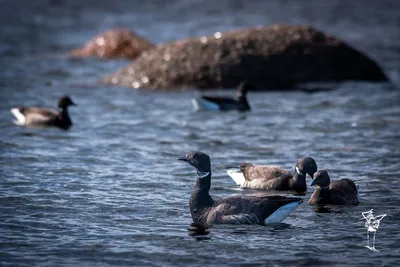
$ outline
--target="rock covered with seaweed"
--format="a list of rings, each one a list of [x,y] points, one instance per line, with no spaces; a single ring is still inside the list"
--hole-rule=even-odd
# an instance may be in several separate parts
[[[131,59],[135,58],[139,55],[144,51],[153,47],[156,46],[144,38],[133,32],[131,30],[122,28],[123,29],[112,29],[105,32],[95,37],[82,47],[74,50],[71,52],[71,56],[76,57],[97,57],[103,59],[120,58],[124,58]]]
[[[137,88],[144,88],[162,90],[175,89],[183,87],[192,87],[201,89],[222,88],[235,88],[243,79],[254,84],[259,90],[282,89],[293,89],[299,84],[311,82],[339,82],[348,80],[371,81],[386,81],[387,78],[376,62],[337,38],[308,26],[278,25],[272,25],[231,31],[223,33],[217,32],[212,35],[186,39],[159,45],[154,47],[149,44],[131,64],[105,78],[105,83]]]

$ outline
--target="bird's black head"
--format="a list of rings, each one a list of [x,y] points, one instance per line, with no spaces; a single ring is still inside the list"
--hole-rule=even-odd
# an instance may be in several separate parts
[[[328,172],[325,170],[320,170],[316,172],[315,172],[313,176],[313,180],[311,184],[311,186],[315,185],[319,186],[323,188],[328,187],[330,183],[330,178]]]
[[[197,151],[191,152],[190,152],[184,156],[177,159],[180,160],[185,161],[187,162],[194,167],[195,167],[198,172],[210,172],[211,170],[211,166],[210,157],[206,154],[202,152]]]
[[[58,108],[64,109],[65,108],[66,108],[71,105],[76,105],[71,99],[69,96],[63,96],[59,98],[58,103]]]
[[[250,83],[246,81],[244,81],[240,83],[237,89],[237,97],[245,96],[249,91],[255,91],[256,89],[253,84]]]
[[[311,177],[312,178],[315,172],[318,170],[317,165],[314,159],[310,157],[304,157],[299,160],[296,165],[296,172],[299,172],[305,174],[309,174]]]

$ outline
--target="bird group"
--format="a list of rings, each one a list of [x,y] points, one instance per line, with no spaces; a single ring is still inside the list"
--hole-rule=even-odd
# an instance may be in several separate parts
[[[277,195],[260,197],[248,196],[230,196],[215,201],[209,194],[211,186],[211,161],[209,156],[203,152],[193,151],[178,159],[188,163],[196,169],[197,173],[196,183],[189,200],[190,213],[194,222],[201,225],[224,224],[258,224],[263,225],[267,224],[280,223],[302,203],[304,199],[297,197],[290,197]],[[314,159],[307,157],[299,160],[296,165],[294,175],[278,166],[243,164],[237,170],[228,170],[228,173],[239,186],[245,188],[284,191],[290,190],[303,194],[306,190],[306,174],[310,175],[313,179],[311,186],[318,186],[307,203],[314,205],[358,205],[358,194],[356,186],[351,180],[347,179],[331,182],[328,172],[324,170],[317,170],[317,165]]]
[[[209,193],[211,186],[211,164],[210,157],[202,152],[194,151],[178,159],[187,162],[197,170],[197,178],[195,186],[191,194],[189,203],[191,216],[194,222],[201,225],[224,224],[268,224],[281,222],[304,201],[299,197],[290,197],[277,195],[261,197],[247,196],[232,196],[214,200]],[[227,170],[228,174],[239,187],[260,190],[292,191],[300,195],[307,192],[306,178],[307,173],[313,179],[311,185],[316,187],[308,203],[314,205],[358,205],[358,195],[357,188],[353,181],[347,179],[331,182],[328,172],[324,170],[318,170],[315,160],[310,157],[303,157],[296,163],[294,174],[278,166],[264,165],[257,165],[249,163],[242,163],[239,168]],[[45,127],[53,126],[66,130],[73,125],[68,113],[68,106],[75,105],[69,96],[61,96],[58,101],[58,110],[39,107],[20,107],[12,108],[11,112],[16,118],[15,124],[26,126]],[[194,106],[198,110],[212,110],[225,111],[229,110],[246,111],[251,110],[246,97],[247,92],[255,89],[253,85],[243,81],[238,87],[236,99],[217,96],[203,96],[192,101]]]

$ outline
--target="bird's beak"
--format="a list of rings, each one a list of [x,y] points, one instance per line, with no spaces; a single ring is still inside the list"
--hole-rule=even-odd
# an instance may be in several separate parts
[[[183,157],[179,157],[178,160],[179,160],[187,162],[187,160],[186,156],[181,156]]]
[[[70,105],[77,106],[74,102],[72,102],[72,100]]]
[[[314,179],[313,178],[312,184],[311,182],[310,186],[318,185],[316,184],[320,181],[319,180],[318,178]]]

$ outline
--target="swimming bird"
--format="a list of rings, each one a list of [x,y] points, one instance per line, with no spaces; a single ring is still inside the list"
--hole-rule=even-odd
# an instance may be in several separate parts
[[[187,162],[197,169],[197,178],[195,186],[190,197],[189,204],[191,216],[194,222],[202,225],[223,224],[258,224],[262,225],[281,222],[304,201],[300,198],[294,198],[282,196],[268,196],[262,197],[240,196],[231,196],[215,200],[211,197],[209,193],[211,186],[211,166],[210,157],[206,154],[201,152],[195,151],[177,159]]]
[[[250,106],[247,100],[246,95],[248,91],[255,90],[255,87],[251,84],[247,82],[242,82],[237,89],[236,98],[232,98],[219,96],[201,96],[201,98],[193,99],[192,101],[193,105],[196,110],[205,110],[226,111],[231,110],[246,111],[250,111]]]
[[[256,165],[249,163],[243,163],[240,165],[240,169],[233,169],[227,170],[228,175],[242,188],[258,189],[277,190],[282,191],[293,190],[299,193],[306,192],[307,188],[306,183],[306,174],[308,174],[312,177],[317,170],[317,165],[314,159],[310,157],[304,157],[299,160],[296,165],[294,174],[278,166],[270,165]]]
[[[17,120],[14,121],[15,124],[26,126],[32,126],[45,127],[54,126],[66,130],[72,126],[72,122],[69,116],[68,111],[68,106],[75,105],[69,96],[61,96],[58,101],[58,111],[47,108],[39,107],[24,107],[24,106],[12,108],[11,112]]]
[[[316,185],[317,187],[308,202],[310,205],[317,204],[345,205],[355,205],[359,203],[357,187],[353,181],[349,179],[342,179],[334,182],[330,182],[330,178],[328,172],[325,170],[319,170],[314,174],[313,179],[311,186]]]

